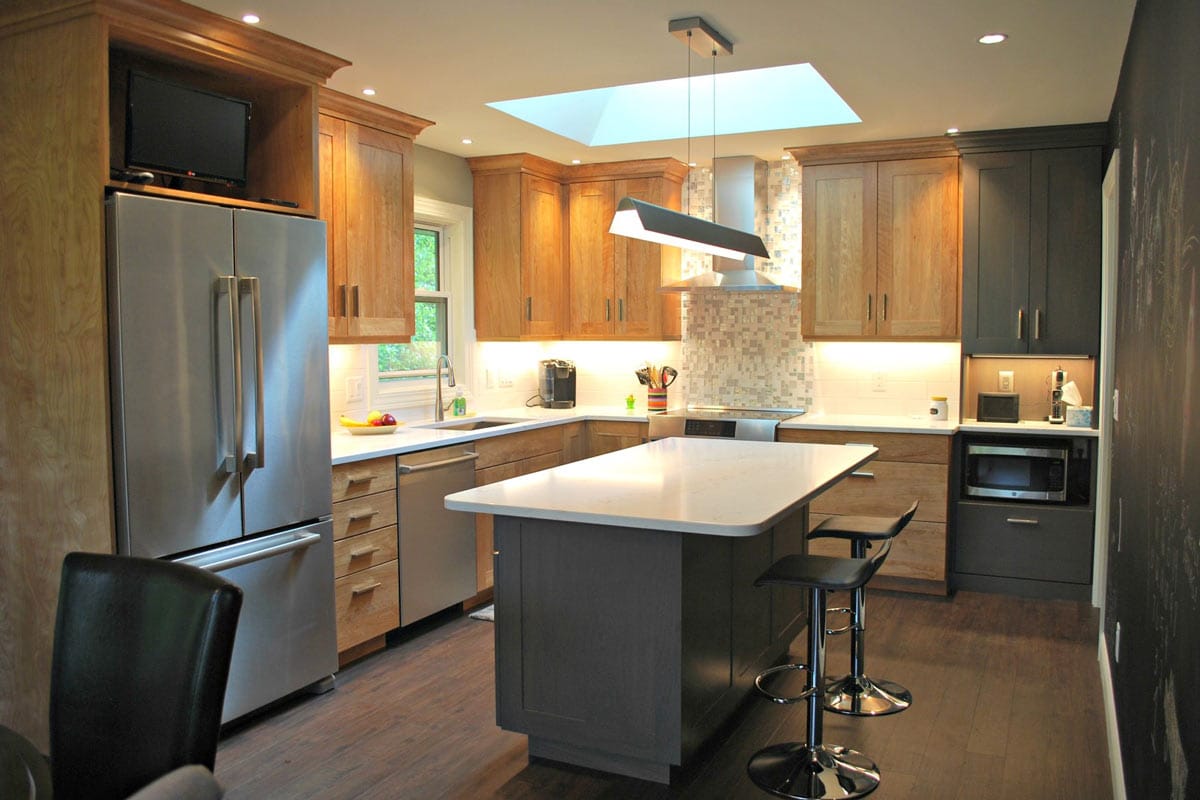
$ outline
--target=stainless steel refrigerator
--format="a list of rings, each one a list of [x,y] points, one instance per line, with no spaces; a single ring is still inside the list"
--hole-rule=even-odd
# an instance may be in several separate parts
[[[117,192],[107,200],[110,367],[118,551],[122,554],[185,561],[219,573],[245,591],[222,718],[227,721],[308,685],[330,687],[337,667],[332,544],[325,241],[323,221]]]

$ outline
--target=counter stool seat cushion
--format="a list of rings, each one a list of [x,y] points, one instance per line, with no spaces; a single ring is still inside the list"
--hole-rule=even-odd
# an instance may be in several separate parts
[[[835,591],[850,589],[863,585],[873,574],[877,566],[871,559],[853,559],[826,556],[793,554],[780,558],[754,582],[756,587],[772,584],[787,585]]]
[[[825,538],[880,540],[893,538],[910,522],[916,511],[919,501],[915,501],[903,515],[895,517],[863,516],[832,516],[822,521],[808,535],[808,539]]]

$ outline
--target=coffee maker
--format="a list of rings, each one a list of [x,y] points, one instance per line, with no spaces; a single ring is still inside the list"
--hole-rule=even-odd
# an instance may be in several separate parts
[[[1051,396],[1050,413],[1047,421],[1052,424],[1062,424],[1065,420],[1065,405],[1063,399],[1063,388],[1067,374],[1065,370],[1055,369],[1050,373]]]
[[[547,408],[571,408],[575,407],[576,389],[576,369],[573,362],[561,359],[547,359],[539,362],[539,391],[541,406]]]

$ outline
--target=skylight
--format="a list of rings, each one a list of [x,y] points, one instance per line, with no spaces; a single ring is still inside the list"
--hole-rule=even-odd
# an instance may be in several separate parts
[[[488,106],[588,146],[608,145],[688,138],[688,78],[667,80],[487,103]],[[809,63],[717,74],[715,96],[717,109],[716,134],[720,135],[862,122],[860,118]],[[713,123],[713,75],[692,76],[690,136],[712,136]]]

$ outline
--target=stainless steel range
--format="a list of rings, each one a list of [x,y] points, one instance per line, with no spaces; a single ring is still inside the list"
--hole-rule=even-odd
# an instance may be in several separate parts
[[[680,436],[696,436],[764,441],[775,441],[777,426],[782,422],[805,413],[805,408],[777,409],[759,409],[716,406],[690,406],[685,409],[671,410],[663,414],[654,414],[649,416],[649,436],[651,440]]]

